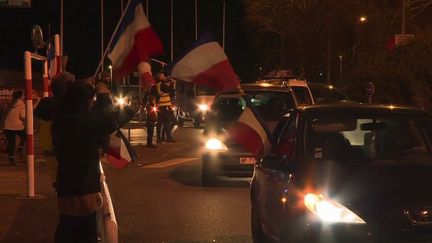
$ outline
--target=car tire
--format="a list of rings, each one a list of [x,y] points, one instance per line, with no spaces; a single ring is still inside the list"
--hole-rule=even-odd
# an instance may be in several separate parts
[[[195,118],[193,118],[193,126],[196,128],[200,128],[200,123],[199,119]]]
[[[179,127],[183,127],[184,125],[184,120],[182,118],[178,118],[177,121],[177,123]]]
[[[264,231],[263,231],[261,226],[261,222],[259,218],[258,211],[256,204],[257,203],[251,202],[251,227],[252,237],[253,243],[267,243],[270,241],[269,240],[265,235]]]
[[[203,166],[202,171],[202,185],[206,187],[215,185],[217,181],[217,179],[216,175]]]

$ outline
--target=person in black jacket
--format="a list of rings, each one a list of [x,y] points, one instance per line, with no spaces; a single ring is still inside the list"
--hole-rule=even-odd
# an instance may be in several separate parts
[[[100,81],[96,83],[96,99],[92,107],[92,110],[97,111],[102,111],[109,112],[113,110],[113,103],[111,97],[111,93],[109,89],[108,88],[108,84],[104,82]],[[102,154],[104,157],[108,153],[110,140],[110,134],[106,135],[102,135],[99,140],[100,146],[102,150]]]
[[[101,206],[101,199],[100,168],[98,148],[100,137],[111,133],[131,119],[138,109],[138,105],[134,104],[115,111],[101,110],[96,111],[91,109],[95,93],[93,87],[88,83],[81,81],[76,81],[68,86],[52,122],[52,138],[56,157],[58,162],[57,179],[57,195],[60,214],[55,236],[55,242],[97,242],[96,212]]]

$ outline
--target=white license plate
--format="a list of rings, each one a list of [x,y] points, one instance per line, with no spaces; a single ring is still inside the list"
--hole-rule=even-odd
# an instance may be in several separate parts
[[[240,164],[254,164],[256,163],[256,159],[253,157],[240,157]]]

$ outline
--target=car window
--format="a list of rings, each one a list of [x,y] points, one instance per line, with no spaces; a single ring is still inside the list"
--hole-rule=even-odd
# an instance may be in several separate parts
[[[408,162],[412,161],[432,164],[432,152],[431,148],[432,135],[432,131],[431,127],[432,121],[431,117],[412,117],[400,115],[393,115],[385,117],[376,116],[366,117],[352,117],[336,116],[316,117],[308,122],[306,134],[306,148],[309,158],[316,161],[332,161],[344,163],[355,162]]]
[[[295,106],[292,96],[289,92],[261,91],[251,91],[246,93],[242,98],[240,95],[228,94],[222,94],[215,98],[212,107],[212,111],[213,117],[219,121],[228,122],[237,120],[246,107],[246,103],[250,104],[258,114],[263,121],[276,123],[287,111],[293,109]]]
[[[294,87],[293,85],[292,89],[296,98],[298,104],[301,105],[309,104],[313,104],[311,96],[307,87]]]
[[[330,88],[327,86],[320,86],[310,85],[310,87],[309,87],[314,98],[315,103],[327,103],[344,100],[347,100],[346,96],[338,90],[334,88]]]

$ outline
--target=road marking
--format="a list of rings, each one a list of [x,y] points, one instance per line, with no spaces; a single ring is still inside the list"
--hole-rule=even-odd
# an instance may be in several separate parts
[[[177,159],[173,159],[160,162],[144,166],[141,167],[143,168],[165,168],[181,164],[186,163],[197,159],[199,158],[175,158]]]

